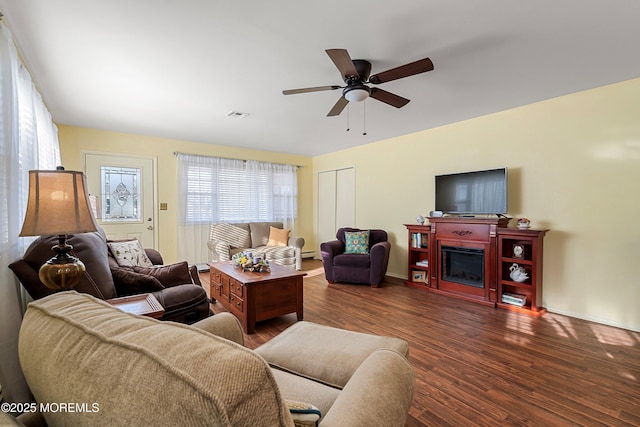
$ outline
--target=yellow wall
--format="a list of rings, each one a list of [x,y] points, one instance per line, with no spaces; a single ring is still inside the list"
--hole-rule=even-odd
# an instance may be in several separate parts
[[[634,217],[640,212],[639,184],[640,180],[640,79],[621,83],[562,97],[438,128],[313,158],[314,172],[353,165],[356,172],[356,226],[364,228],[383,228],[389,232],[392,245],[389,274],[406,277],[407,241],[405,223],[413,223],[418,214],[425,215],[434,208],[434,175],[507,166],[509,176],[509,215],[513,217],[528,216],[534,228],[547,228],[551,230],[545,238],[543,304],[551,311],[640,331],[640,221]]]
[[[296,234],[313,243],[312,205],[312,193],[304,190],[312,187],[312,159],[308,157],[200,143],[166,139],[59,125],[59,136],[62,162],[67,170],[84,170],[84,159],[83,155],[84,151],[130,154],[157,158],[158,186],[158,203],[168,203],[168,210],[159,211],[158,225],[159,233],[158,248],[167,262],[177,261],[177,184],[177,158],[172,153],[176,151],[184,153],[291,164],[304,166],[298,169],[299,196],[298,201],[298,220],[296,224]],[[304,249],[311,248],[310,244],[306,244]]]

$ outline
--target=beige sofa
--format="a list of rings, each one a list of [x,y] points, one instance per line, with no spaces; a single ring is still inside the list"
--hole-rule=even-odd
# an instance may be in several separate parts
[[[301,271],[301,254],[305,241],[303,237],[289,236],[286,246],[268,246],[271,227],[283,230],[283,222],[252,222],[250,223],[224,223],[211,225],[210,232],[210,239],[207,244],[211,252],[211,258],[215,261],[229,261],[234,254],[245,250],[249,250],[264,257],[270,262],[291,267]]]
[[[110,425],[272,426],[314,425],[318,417],[320,426],[404,426],[413,395],[413,370],[406,358],[407,342],[397,338],[375,336],[327,327],[308,322],[299,322],[254,351],[244,348],[242,331],[236,318],[228,313],[221,313],[189,326],[129,314],[89,295],[69,291],[49,296],[30,304],[23,321],[19,341],[20,361],[28,384],[37,402],[52,405],[48,412],[22,415],[18,420],[28,425]],[[308,404],[320,410],[320,416],[313,410],[300,414],[290,412],[292,401]],[[60,403],[71,405],[60,411]]]

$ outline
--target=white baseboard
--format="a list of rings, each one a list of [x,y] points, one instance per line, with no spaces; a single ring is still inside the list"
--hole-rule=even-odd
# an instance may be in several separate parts
[[[315,256],[315,251],[303,251],[301,254],[301,258],[304,259],[314,258]]]
[[[585,316],[584,314],[578,313],[568,310],[559,309],[552,306],[546,305],[547,310],[548,312],[579,319],[600,324],[604,325],[618,328],[628,330],[635,332],[640,332],[640,328],[636,327],[633,325],[623,324],[619,322],[609,319],[605,319],[594,316]]]

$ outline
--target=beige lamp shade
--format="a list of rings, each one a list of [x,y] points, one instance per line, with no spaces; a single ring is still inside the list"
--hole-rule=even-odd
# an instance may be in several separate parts
[[[29,193],[26,214],[20,236],[33,236],[64,235],[87,232],[96,231],[97,225],[89,203],[85,177],[83,173],[78,171],[54,170],[31,170],[29,174]]]

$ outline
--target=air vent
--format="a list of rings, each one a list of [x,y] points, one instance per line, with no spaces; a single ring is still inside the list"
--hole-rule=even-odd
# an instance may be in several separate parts
[[[234,111],[231,111],[226,114],[228,117],[237,118],[245,118],[250,114],[246,113],[238,112]]]

